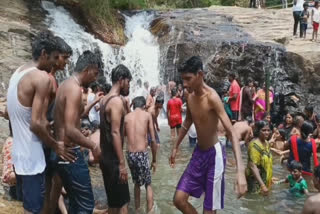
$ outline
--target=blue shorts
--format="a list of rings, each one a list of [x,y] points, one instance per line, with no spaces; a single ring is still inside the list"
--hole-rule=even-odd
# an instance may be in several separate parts
[[[36,214],[40,213],[43,207],[45,192],[45,174],[43,171],[42,173],[34,175],[16,175],[17,181],[17,186],[21,186],[22,190],[23,200],[23,205],[24,209],[31,213]]]
[[[70,203],[68,213],[73,214],[79,214],[77,213],[86,214],[92,214],[94,207],[94,199],[91,182],[91,178],[90,178],[88,166],[79,147],[73,149],[75,154],[77,158],[74,163],[65,162],[59,158],[57,160],[57,169],[63,183],[63,185],[66,190]]]
[[[195,147],[197,143],[197,138],[193,138],[189,136],[189,141],[190,147]]]
[[[155,131],[155,136],[157,145],[158,144],[160,144],[159,136],[158,135],[157,131]],[[147,136],[148,138],[148,143],[150,147],[152,139],[151,136],[149,132]]]

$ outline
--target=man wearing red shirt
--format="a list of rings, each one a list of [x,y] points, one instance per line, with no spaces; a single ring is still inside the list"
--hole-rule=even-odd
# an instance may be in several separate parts
[[[176,132],[178,136],[178,134],[181,127],[182,121],[182,106],[183,104],[181,99],[175,96],[177,92],[175,88],[171,90],[171,92],[172,98],[168,101],[167,106],[167,113],[168,123],[171,129],[171,138],[173,141],[173,143],[176,136]]]
[[[232,118],[233,122],[234,120],[237,121],[238,119],[239,107],[240,95],[239,97],[240,91],[240,87],[238,83],[235,78],[235,74],[231,73],[230,75],[229,73],[229,82],[231,83],[229,91],[229,101],[231,108],[232,114]]]

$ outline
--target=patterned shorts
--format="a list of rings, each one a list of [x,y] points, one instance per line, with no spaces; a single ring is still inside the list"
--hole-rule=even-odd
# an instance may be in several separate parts
[[[140,185],[138,186],[146,185],[146,186],[151,184],[151,180],[150,165],[149,156],[147,151],[143,152],[127,152],[127,159],[129,167],[131,172],[132,178],[134,183]]]

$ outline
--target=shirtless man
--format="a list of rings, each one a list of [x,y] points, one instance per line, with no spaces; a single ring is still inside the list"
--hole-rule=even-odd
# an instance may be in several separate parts
[[[23,197],[23,201],[24,213],[40,213],[43,207],[45,188],[45,171],[46,163],[43,148],[43,144],[53,149],[63,160],[73,161],[74,159],[71,151],[65,148],[62,141],[56,141],[51,135],[49,129],[49,124],[46,117],[50,97],[53,87],[48,74],[56,63],[59,56],[58,45],[55,38],[49,31],[38,34],[32,44],[32,62],[22,66],[13,74],[10,80],[7,97],[7,108],[13,132],[13,136],[12,161],[15,167],[15,171],[17,175],[17,180],[21,182],[23,194],[28,197]]]
[[[58,201],[61,191],[62,187],[62,183],[60,177],[54,171],[54,167],[50,159],[51,149],[45,146],[44,145],[44,149],[46,160],[47,165],[46,172],[46,188],[45,201],[43,211],[43,213],[49,214],[55,212]],[[55,76],[58,71],[64,71],[66,65],[68,64],[70,56],[72,55],[72,49],[63,39],[59,37],[55,37],[59,48],[59,57],[55,66],[54,65],[49,74],[50,79],[53,85],[48,108],[47,118],[53,130],[54,110],[56,93],[58,89],[58,83]]]
[[[176,207],[184,214],[197,214],[196,210],[188,201],[189,195],[199,198],[205,191],[204,206],[203,214],[216,213],[216,210],[223,209],[224,205],[224,182],[225,156],[225,149],[218,141],[217,130],[218,120],[220,119],[226,130],[229,139],[231,139],[235,156],[237,169],[236,190],[238,197],[242,196],[247,190],[247,185],[244,172],[244,168],[241,157],[241,152],[239,142],[221,101],[217,93],[211,88],[205,84],[203,78],[204,74],[203,69],[203,65],[200,57],[194,56],[189,59],[179,68],[184,86],[189,92],[187,103],[187,107],[186,118],[183,123],[179,136],[173,148],[170,159],[170,165],[173,167],[175,163],[176,154],[179,146],[191,125],[193,122],[196,128],[198,140],[198,144],[195,149],[189,164],[181,178],[177,186],[173,202]]]
[[[155,87],[151,87],[150,92],[151,93],[147,96],[146,105],[146,109],[148,109],[153,106],[155,102],[154,99],[154,98],[156,94],[156,89]]]
[[[146,99],[142,96],[133,99],[133,105],[134,111],[130,113],[125,116],[124,125],[128,143],[127,160],[131,173],[134,184],[134,188],[135,204],[136,212],[140,212],[140,187],[144,185],[146,189],[147,203],[147,214],[151,211],[153,207],[153,192],[151,186],[151,181],[150,164],[148,150],[147,151],[148,144],[145,140],[147,136],[147,133],[150,133],[152,141],[152,163],[151,168],[156,169],[156,154],[157,146],[155,142],[154,128],[153,121],[151,114],[145,111]]]
[[[306,200],[304,206],[302,214],[319,214],[320,212],[320,205],[319,207],[320,201],[320,193],[317,194],[312,196],[311,196]],[[319,192],[320,190],[320,166],[317,166],[314,170],[313,177],[313,182],[315,187]]]
[[[148,112],[151,113],[155,130],[155,135],[157,146],[158,148],[160,145],[160,140],[157,132],[160,132],[160,128],[159,127],[157,117],[158,119],[159,114],[163,107],[164,100],[163,96],[157,96],[155,103],[155,105],[154,105],[148,109]],[[151,136],[149,132],[148,136],[148,140],[149,146],[151,143]]]
[[[75,68],[74,74],[68,79],[63,82],[59,88],[56,98],[56,104],[54,116],[54,123],[56,139],[65,141],[65,146],[72,149],[75,153],[77,157],[75,163],[65,162],[59,159],[57,161],[57,169],[62,181],[64,187],[68,193],[70,203],[69,210],[70,213],[92,213],[94,206],[94,200],[89,172],[89,170],[79,146],[84,147],[92,150],[93,155],[97,161],[100,154],[100,150],[99,146],[87,138],[80,132],[81,118],[84,108],[82,101],[82,86],[86,87],[97,79],[99,68],[98,69],[99,59],[95,54],[89,51],[85,51],[78,59]]]
[[[247,120],[238,122],[236,122],[233,126],[237,139],[239,140],[241,145],[243,144],[247,145],[253,137],[253,131],[254,123],[251,121],[252,120],[247,118]]]
[[[132,78],[130,71],[124,65],[120,64],[112,70],[111,76],[112,86],[110,91],[100,102],[100,145],[102,153],[100,161],[100,166],[102,173],[109,206],[109,214],[128,214],[128,204],[130,200],[130,197],[128,185],[128,175],[123,152],[123,140],[124,136],[123,129],[124,116],[126,115],[127,111],[126,103],[123,97],[128,96],[129,92],[130,82]]]

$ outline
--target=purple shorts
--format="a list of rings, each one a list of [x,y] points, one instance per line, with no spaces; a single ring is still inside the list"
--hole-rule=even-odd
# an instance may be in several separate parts
[[[204,209],[209,211],[213,210],[224,209],[224,197],[225,185],[224,176],[226,160],[226,155],[225,148],[218,141],[215,146],[205,151],[200,150],[198,146],[195,148],[191,159],[178,184],[177,189],[184,192],[189,194],[191,196],[198,198],[205,192],[204,205]]]

